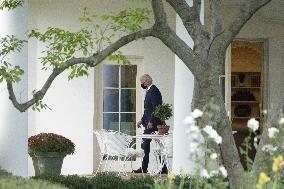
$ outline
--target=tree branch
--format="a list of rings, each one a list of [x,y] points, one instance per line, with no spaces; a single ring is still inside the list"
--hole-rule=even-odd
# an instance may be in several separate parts
[[[200,16],[201,6],[201,0],[193,0],[193,8],[198,15]]]
[[[194,52],[174,31],[170,28],[168,26],[167,30],[162,33],[159,33],[155,34],[155,37],[159,38],[165,45],[179,57],[196,77],[198,77],[198,75],[203,69],[204,68],[201,60],[199,55]]]
[[[166,21],[166,16],[162,0],[152,0],[152,7],[154,14],[155,18],[155,22],[163,24],[158,27],[154,24],[154,37],[158,38],[172,51],[182,60],[191,71],[194,75],[198,75],[197,72],[201,69],[200,56],[193,51],[180,37],[176,35],[176,34],[168,25]]]
[[[154,15],[155,23],[155,27],[157,28],[162,26],[166,26],[167,24],[167,20],[166,13],[165,13],[162,0],[152,0],[152,8]]]
[[[210,0],[211,20],[212,18],[211,31],[211,41],[218,35],[222,32],[222,4],[221,0]]]
[[[232,41],[234,39],[241,29],[250,18],[261,8],[270,2],[272,0],[249,0],[251,1],[246,1],[242,6],[239,13],[236,16],[230,24],[226,27],[225,32],[221,35],[222,37],[217,40],[227,47]]]
[[[69,60],[67,60],[64,66],[57,68],[55,68],[41,89],[41,90],[37,91],[33,96],[33,98],[24,103],[20,103],[18,102],[13,89],[13,84],[8,82],[7,81],[7,86],[9,95],[9,99],[11,100],[13,104],[20,112],[24,112],[25,111],[33,105],[40,100],[42,100],[46,93],[49,88],[53,82],[55,78],[59,75],[64,71],[70,67],[77,64],[86,64],[92,67],[97,65],[110,55],[121,47],[137,39],[145,37],[152,36],[153,34],[153,29],[151,28],[143,30],[124,36],[100,52],[89,57],[73,58]]]
[[[180,17],[189,35],[190,35],[194,42],[194,51],[200,53],[201,57],[206,58],[207,56],[207,50],[209,46],[209,35],[202,24],[201,25],[200,18],[201,0],[194,0],[193,5],[193,7],[190,7],[185,0],[167,0],[167,1],[173,8]]]

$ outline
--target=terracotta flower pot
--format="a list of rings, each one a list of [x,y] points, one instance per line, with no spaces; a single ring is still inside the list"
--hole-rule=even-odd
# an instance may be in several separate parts
[[[157,126],[158,130],[158,134],[161,135],[167,134],[169,130],[170,126],[166,125],[159,125]]]
[[[65,154],[53,152],[48,152],[50,153],[39,154],[41,155],[35,155],[35,157],[33,157],[33,162],[36,176],[44,174],[60,175],[64,157],[67,155]]]

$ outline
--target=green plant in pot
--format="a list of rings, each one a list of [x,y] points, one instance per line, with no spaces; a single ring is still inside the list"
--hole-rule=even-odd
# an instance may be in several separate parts
[[[171,105],[167,103],[163,103],[155,107],[153,114],[153,115],[161,120],[163,124],[157,126],[159,135],[160,134],[164,134],[168,133],[170,126],[166,124],[166,122],[165,121],[172,117],[173,114],[172,105]]]
[[[64,157],[67,155],[73,154],[75,150],[75,146],[73,142],[70,140],[60,135],[59,135],[52,133],[40,133],[40,134],[29,137],[28,142],[28,150],[29,154],[32,158],[36,176],[44,174],[47,174],[60,175]]]

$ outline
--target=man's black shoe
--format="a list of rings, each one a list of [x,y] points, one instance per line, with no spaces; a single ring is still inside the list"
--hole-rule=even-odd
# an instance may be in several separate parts
[[[134,173],[142,173],[142,169],[140,168],[136,170],[131,171]],[[143,170],[143,173],[147,173],[147,170]]]
[[[168,170],[166,168],[164,171],[164,168],[161,172],[161,174],[168,174]]]

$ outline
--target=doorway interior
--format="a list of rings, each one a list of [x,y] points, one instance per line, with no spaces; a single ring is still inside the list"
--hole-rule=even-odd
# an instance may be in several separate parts
[[[263,80],[264,46],[264,41],[255,41],[235,40],[231,45],[231,91],[231,104],[230,106],[231,112],[232,130],[235,131],[234,137],[241,159],[243,165],[247,170],[248,166],[248,160],[247,156],[252,160],[254,159],[256,152],[254,145],[254,135],[253,133],[249,142],[251,147],[248,151],[248,155],[245,155],[246,151],[244,145],[245,139],[249,134],[249,130],[247,126],[248,119],[254,118],[261,123],[261,117],[263,105],[263,101],[262,97],[263,91]],[[261,128],[260,130],[257,132],[261,132]]]

